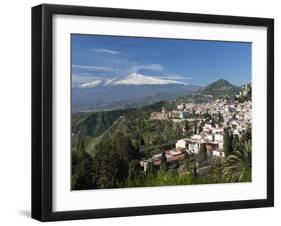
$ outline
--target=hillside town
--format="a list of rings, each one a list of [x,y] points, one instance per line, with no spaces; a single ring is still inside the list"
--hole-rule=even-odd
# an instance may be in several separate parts
[[[74,189],[89,188],[135,187],[172,185],[208,184],[215,183],[244,182],[251,182],[251,175],[252,111],[251,84],[240,86],[234,86],[225,80],[221,79],[202,89],[181,97],[137,108],[130,108],[99,112],[75,114],[73,118],[72,141],[73,154],[72,160],[75,164],[75,172],[72,176]],[[93,175],[88,178],[81,169],[87,169],[87,175]],[[85,179],[87,183],[80,184],[80,177]]]
[[[188,137],[176,141],[173,148],[169,150],[164,150],[162,154],[156,154],[148,159],[141,160],[140,164],[145,172],[150,163],[156,166],[160,165],[163,160],[163,153],[165,154],[165,161],[168,163],[176,160],[180,160],[192,155],[199,155],[203,145],[207,155],[207,161],[216,158],[225,158],[224,143],[224,137],[225,133],[230,131],[233,136],[238,136],[239,139],[247,129],[251,127],[252,115],[252,104],[251,100],[246,100],[242,102],[237,99],[245,97],[250,91],[248,86],[245,86],[243,90],[236,96],[236,99],[218,99],[204,103],[180,103],[176,105],[176,108],[168,111],[163,108],[161,112],[152,112],[149,120],[171,120],[175,122],[180,122],[187,121],[193,123],[192,134]]]

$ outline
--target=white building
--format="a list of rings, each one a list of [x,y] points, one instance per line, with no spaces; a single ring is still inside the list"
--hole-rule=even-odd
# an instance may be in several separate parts
[[[221,134],[214,134],[214,141],[219,142],[223,142],[223,135]]]
[[[199,154],[200,150],[200,143],[198,142],[190,142],[188,145],[188,153],[191,154]]]
[[[217,157],[223,157],[224,159],[225,156],[224,151],[223,151],[219,149],[215,150],[212,151],[212,156]]]
[[[184,111],[183,111],[181,112],[180,113],[180,118],[183,119],[188,117],[188,112]]]
[[[184,104],[180,104],[178,105],[177,106],[178,111],[179,110],[183,110],[184,108]]]
[[[195,134],[191,136],[191,139],[195,140],[199,140],[203,137],[199,134]]]
[[[186,148],[187,148],[188,140],[189,139],[181,139],[177,141],[176,144],[176,149],[181,148],[179,149]]]

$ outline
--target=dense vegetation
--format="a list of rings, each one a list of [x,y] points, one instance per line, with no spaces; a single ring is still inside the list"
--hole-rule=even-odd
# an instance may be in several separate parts
[[[140,110],[131,109],[126,111],[121,110],[112,112],[99,112],[76,115],[73,119],[73,138],[72,161],[72,189],[77,190],[82,189],[105,188],[137,187],[168,185],[218,183],[251,181],[251,130],[246,131],[240,139],[232,134],[230,130],[225,132],[224,140],[226,157],[224,160],[218,159],[207,160],[206,147],[202,146],[200,151],[200,155],[188,156],[182,160],[175,161],[170,163],[163,162],[158,166],[150,164],[148,169],[145,173],[139,163],[142,158],[148,158],[155,154],[161,153],[164,159],[163,148],[168,148],[174,145],[175,140],[188,137],[196,131],[200,132],[200,128],[197,127],[197,123],[185,121],[178,123],[174,123],[171,121],[153,120],[149,120],[150,112],[155,109],[161,109],[162,104],[150,107]],[[94,123],[90,127],[87,122]],[[209,116],[205,114],[207,121]],[[94,133],[97,137],[93,137]]]
[[[73,189],[81,189],[80,181],[84,181],[85,185],[84,189],[93,188],[103,188],[131,186],[133,181],[140,176],[144,176],[139,164],[140,159],[150,157],[157,152],[162,152],[158,145],[169,147],[171,142],[174,144],[175,140],[190,135],[192,127],[187,121],[183,123],[174,123],[170,121],[148,120],[149,112],[155,109],[155,106],[141,111],[132,110],[125,113],[121,111],[118,117],[115,116],[116,112],[112,114],[107,113],[101,117],[99,113],[80,115],[83,119],[78,120],[79,116],[73,117],[76,122],[72,139],[72,185]],[[117,120],[106,127],[100,120],[104,118],[114,116]],[[103,124],[104,127],[93,127],[92,130],[88,130],[87,121],[94,121],[98,124]],[[94,130],[98,137],[90,137]],[[97,128],[104,128],[98,131]],[[82,125],[87,125],[86,129]]]

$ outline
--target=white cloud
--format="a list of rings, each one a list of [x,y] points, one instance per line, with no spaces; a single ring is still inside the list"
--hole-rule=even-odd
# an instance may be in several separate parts
[[[87,65],[72,65],[73,68],[83,69],[90,70],[106,71],[112,71],[112,68],[108,67],[101,66]]]
[[[91,49],[92,52],[100,53],[104,53],[108,54],[117,55],[121,53],[118,51],[113,50],[109,49]]]
[[[192,79],[191,77],[183,76],[184,75],[172,74],[168,74],[166,75],[157,77],[160,78],[165,79],[169,79],[184,80],[188,80]]]
[[[155,71],[163,71],[164,69],[164,67],[162,65],[158,64],[145,64],[143,65],[136,65],[131,68],[131,71],[136,72],[137,72],[141,69]]]

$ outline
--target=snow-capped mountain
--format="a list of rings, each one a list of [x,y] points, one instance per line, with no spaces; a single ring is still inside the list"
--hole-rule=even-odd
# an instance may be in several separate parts
[[[140,74],[136,73],[132,73],[132,74],[118,78],[113,80],[109,83],[107,84],[116,85],[159,85],[176,84],[180,84],[184,85],[184,83],[172,80],[169,80],[163,79],[147,76]]]
[[[173,80],[163,79],[136,73],[134,73],[124,76],[105,79],[98,78],[92,81],[85,83],[81,83],[78,85],[74,85],[72,89],[72,101],[73,111],[89,110],[100,110],[139,106],[154,103],[159,101],[172,99],[178,96],[182,96],[199,89],[200,87],[196,86]]]
[[[172,80],[164,79],[157,78],[136,73],[133,73],[126,76],[124,76],[108,79],[101,80],[101,79],[96,80],[86,83],[80,84],[79,87],[82,88],[92,88],[98,86],[112,86],[127,85],[125,86],[132,85],[169,85],[173,84],[182,85],[188,85],[188,84],[181,82]]]

